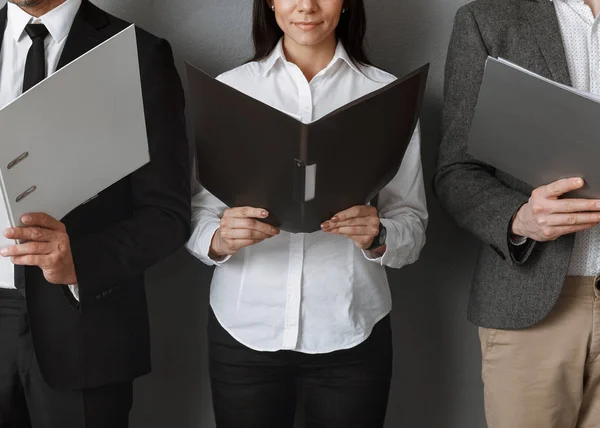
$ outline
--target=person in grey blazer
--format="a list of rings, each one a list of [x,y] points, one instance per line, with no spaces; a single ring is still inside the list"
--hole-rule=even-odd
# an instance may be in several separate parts
[[[495,428],[588,428],[600,426],[600,249],[600,201],[568,198],[568,192],[584,186],[583,179],[576,177],[559,181],[536,189],[467,155],[467,141],[487,57],[501,57],[552,80],[600,94],[600,37],[597,16],[600,11],[600,0],[478,0],[460,8],[457,13],[446,64],[443,122],[443,133],[434,185],[436,194],[447,213],[463,228],[475,235],[482,244],[473,279],[468,312],[469,320],[480,327],[486,414],[489,426]]]

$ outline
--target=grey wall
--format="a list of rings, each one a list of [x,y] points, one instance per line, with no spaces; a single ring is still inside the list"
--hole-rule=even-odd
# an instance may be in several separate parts
[[[485,428],[480,376],[480,357],[476,329],[465,320],[468,289],[476,254],[475,241],[456,228],[442,212],[429,191],[431,218],[426,249],[418,263],[402,270],[389,272],[394,300],[393,318],[395,354],[394,377],[387,428]],[[135,403],[132,418],[134,428],[214,428],[206,366],[205,343],[205,324],[211,271],[181,252],[150,271],[148,289],[153,335],[153,373],[137,382]],[[432,62],[432,72],[422,121],[424,138],[423,161],[429,190],[435,163],[439,134],[443,63],[455,12],[466,0],[366,0],[369,16],[369,45],[372,61],[399,76],[426,62]],[[249,33],[251,0],[94,0],[100,6],[172,42],[179,65],[185,59],[213,73],[225,71],[247,59],[251,52]]]

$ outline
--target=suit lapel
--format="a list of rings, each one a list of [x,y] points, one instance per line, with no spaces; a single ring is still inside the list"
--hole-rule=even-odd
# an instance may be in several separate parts
[[[571,80],[566,57],[565,51],[558,20],[553,2],[549,0],[529,0],[524,3],[525,13],[532,28],[532,32],[535,36],[536,40],[553,78],[556,82],[571,86]]]
[[[0,49],[1,51],[5,30],[6,32],[7,18],[7,5],[6,5],[1,9],[0,10]]]
[[[80,8],[74,19],[73,24],[70,31],[57,67],[57,70],[63,67],[89,51],[104,41],[103,36],[98,31],[110,23],[103,12],[87,0],[83,0]]]

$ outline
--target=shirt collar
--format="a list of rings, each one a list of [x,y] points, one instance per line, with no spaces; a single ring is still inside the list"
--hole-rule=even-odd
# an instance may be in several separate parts
[[[278,62],[280,60],[286,61],[285,54],[283,48],[283,38],[281,38],[276,46],[268,57],[263,61],[263,77],[267,76],[267,75]],[[324,71],[326,71],[339,61],[342,60],[347,63],[350,68],[357,73],[363,74],[348,54],[342,43],[338,42],[333,58]]]
[[[60,42],[67,37],[76,15],[81,5],[82,0],[66,0],[66,1],[39,18],[39,19],[47,28],[51,36],[56,42]],[[19,41],[25,33],[25,27],[35,19],[35,18],[11,2],[8,2],[8,24],[16,41]]]
[[[334,64],[338,61],[341,60],[345,61],[350,68],[357,73],[363,74],[352,59],[351,59],[342,43],[338,42],[334,56],[333,60],[328,67]]]
[[[286,60],[283,48],[283,38],[281,38],[276,46],[267,58],[263,62],[263,71],[262,73],[263,77],[267,76],[268,74],[276,64],[280,60]]]

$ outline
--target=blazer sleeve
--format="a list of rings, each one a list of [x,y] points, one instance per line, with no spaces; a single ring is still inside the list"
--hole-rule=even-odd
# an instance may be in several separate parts
[[[468,6],[463,6],[457,13],[448,53],[445,75],[443,118],[443,134],[439,154],[437,171],[434,180],[434,191],[440,202],[449,215],[463,228],[469,231],[490,247],[503,259],[510,263],[525,263],[534,245],[529,246],[526,254],[516,255],[509,241],[509,232],[514,214],[528,201],[529,196],[508,187],[496,178],[494,168],[475,159],[467,154],[467,145],[470,128],[475,109],[488,55],[486,47],[475,18]]]
[[[126,283],[128,279],[142,276],[144,271],[182,246],[189,236],[191,211],[190,190],[190,165],[184,113],[184,96],[179,76],[175,67],[171,47],[165,40],[157,40],[147,51],[144,62],[140,61],[144,106],[151,162],[130,176],[133,213],[131,217],[100,232],[78,238],[71,243],[78,283],[82,311],[96,301],[104,293],[109,292],[118,284]],[[141,53],[144,46],[138,45]]]

